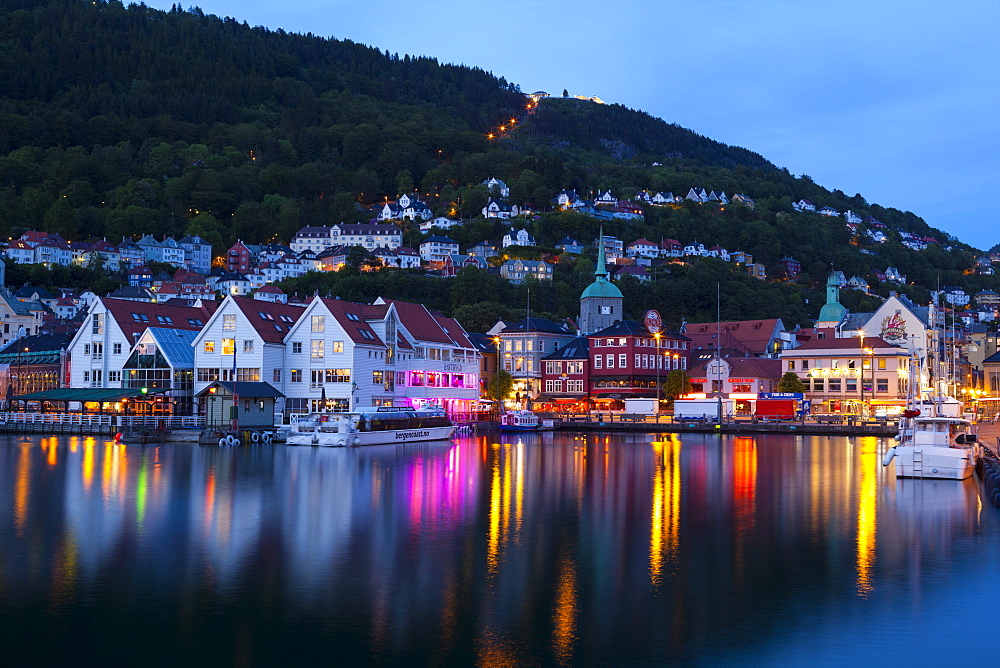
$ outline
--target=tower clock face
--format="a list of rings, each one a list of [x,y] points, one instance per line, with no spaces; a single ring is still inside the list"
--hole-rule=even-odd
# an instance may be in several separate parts
[[[610,306],[601,306],[600,309],[600,313],[603,315],[610,315],[612,312],[612,307]]]

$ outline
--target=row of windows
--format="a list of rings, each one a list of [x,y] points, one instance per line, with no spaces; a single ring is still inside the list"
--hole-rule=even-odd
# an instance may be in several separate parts
[[[84,356],[91,356],[96,360],[103,359],[103,344],[99,342],[95,342],[92,344],[84,344]],[[123,346],[121,343],[114,343],[112,347],[113,354],[118,355],[122,354]]]
[[[656,340],[651,338],[637,338],[634,340],[636,347],[658,347],[662,349],[669,349],[686,350],[688,342],[669,339],[665,339],[661,340],[659,346],[656,345]],[[622,347],[627,345],[628,339],[620,336],[620,338],[592,339],[592,347]]]
[[[872,359],[865,359],[860,363],[854,359],[831,359],[828,367],[824,366],[825,359],[804,359],[798,360],[798,365],[796,359],[789,359],[787,369],[790,371],[816,369],[820,368],[841,369],[853,369],[857,368],[872,369]],[[887,358],[880,358],[875,360],[877,369],[882,370],[887,369]],[[908,360],[904,358],[899,359],[898,368],[904,370],[908,368]]]
[[[822,393],[836,393],[845,392],[849,394],[855,394],[859,392],[859,380],[854,378],[807,378],[801,379],[807,392]],[[874,382],[874,391],[878,393],[889,393],[890,378],[877,378]],[[896,393],[901,394],[906,394],[908,390],[908,378],[896,378]],[[873,385],[872,380],[867,378],[862,381],[864,393],[869,393],[873,392]]]
[[[545,380],[545,391],[551,393],[563,392],[563,386],[564,384],[562,380]],[[565,380],[565,392],[583,392],[584,380]]]
[[[527,339],[504,339],[504,351],[509,352],[534,352],[535,348],[534,339],[529,338]],[[546,352],[545,339],[539,339],[537,345],[537,352]],[[555,341],[553,350],[559,350],[560,344]]]
[[[581,359],[580,361],[565,361],[565,373],[570,374],[584,374],[584,363]],[[559,374],[563,373],[563,366],[564,362],[560,361],[545,361],[545,374]]]
[[[260,382],[260,368],[237,368],[234,379],[233,369],[229,368],[222,368],[220,374],[220,368],[197,368],[197,382],[212,382],[217,381],[230,382],[234,381],[243,382]]]
[[[687,359],[683,356],[634,354],[634,369],[687,369]],[[593,369],[616,368],[616,354],[610,354],[602,355],[598,354],[593,357]],[[628,369],[628,354],[620,353],[617,357],[617,368]]]

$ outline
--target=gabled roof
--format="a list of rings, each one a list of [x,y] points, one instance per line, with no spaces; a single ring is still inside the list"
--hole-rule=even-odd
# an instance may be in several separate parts
[[[380,298],[375,304],[393,304],[403,326],[416,340],[453,345],[453,340],[431,313],[423,305],[407,302]]]
[[[284,338],[298,319],[305,312],[302,307],[280,303],[253,299],[252,297],[229,297],[238,307],[252,326],[266,343],[282,343]]]
[[[751,357],[725,357],[726,362],[730,365],[730,377],[777,379],[781,378],[784,371],[783,367],[785,363],[783,360]],[[702,378],[707,372],[707,362],[696,365],[689,373],[690,377]]]
[[[223,388],[231,395],[235,393],[240,397],[251,398],[271,398],[284,397],[285,395],[266,382],[250,382],[240,381],[236,382],[226,381],[215,381],[199,392],[196,396],[201,397],[210,393],[210,388],[215,387],[219,387]]]
[[[329,298],[321,298],[324,305],[355,344],[385,347],[385,343],[371,327],[366,316],[371,315],[367,310],[370,305]],[[376,315],[370,319],[377,319]]]
[[[570,330],[562,323],[558,323],[547,319],[530,317],[523,319],[507,325],[501,332],[502,334],[517,332],[534,332],[564,334],[571,334]]]
[[[720,347],[716,335],[721,331],[721,348],[736,348],[752,354],[763,354],[767,352],[767,346],[783,327],[780,319],[765,319],[761,320],[734,321],[715,323],[689,323],[686,328],[686,333],[692,340],[694,349],[702,348],[713,349]]]
[[[109,313],[129,340],[134,341],[138,335],[150,327],[159,325],[177,329],[200,331],[219,305],[215,302],[204,302],[201,308],[174,305],[170,302],[160,303],[142,302],[110,298],[104,298],[102,302]],[[169,318],[169,322],[163,322],[156,317]]]
[[[473,348],[474,346],[467,336],[465,331],[456,319],[434,314],[434,317],[440,327],[445,331],[456,346],[463,348]]]
[[[587,337],[578,337],[566,343],[557,350],[542,358],[548,360],[581,359],[587,359],[589,355],[589,341]]]
[[[427,243],[431,243],[435,242],[441,244],[458,245],[458,242],[444,236],[435,235],[428,238],[419,243],[422,246]]]

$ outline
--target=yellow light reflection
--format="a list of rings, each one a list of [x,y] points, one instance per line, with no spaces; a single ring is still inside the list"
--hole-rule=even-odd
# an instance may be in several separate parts
[[[494,459],[492,466],[492,470],[488,532],[487,560],[488,574],[493,575],[497,573],[500,539],[501,515],[501,479],[499,455],[499,447],[495,446],[492,452]]]
[[[84,491],[89,493],[92,485],[94,472],[95,446],[94,439],[89,438],[84,441],[83,448],[82,474]]]
[[[680,500],[681,488],[680,441],[676,435],[672,434],[664,437],[665,441],[656,441],[652,443],[655,462],[651,516],[650,555],[650,575],[651,583],[655,588],[661,584],[665,562],[676,563],[679,545]]]
[[[860,597],[867,598],[874,588],[874,579],[873,570],[876,553],[876,531],[877,509],[876,497],[878,488],[877,473],[880,464],[876,437],[860,438],[860,448],[859,463],[861,471],[857,510],[857,590]]]
[[[493,444],[491,454],[493,458],[490,488],[490,502],[488,526],[487,565],[489,574],[494,575],[498,571],[501,553],[505,545],[512,541],[511,528],[513,523],[513,541],[518,539],[523,516],[524,478],[523,443],[519,442],[514,447],[509,444]]]
[[[48,444],[47,457],[47,464],[51,467],[57,466],[58,462],[58,451],[56,439],[52,438]],[[45,443],[43,439],[43,450],[45,447]]]
[[[136,516],[138,529],[141,531],[143,527],[147,500],[148,472],[148,464],[145,456],[143,455],[136,483]]]
[[[27,521],[30,492],[30,447],[22,445],[19,452],[17,470],[15,490],[15,520],[16,532],[19,537],[23,536]]]
[[[562,562],[553,617],[553,653],[560,665],[568,665],[572,662],[573,654],[573,645],[576,639],[577,599],[577,579],[575,565],[571,558],[567,558]]]

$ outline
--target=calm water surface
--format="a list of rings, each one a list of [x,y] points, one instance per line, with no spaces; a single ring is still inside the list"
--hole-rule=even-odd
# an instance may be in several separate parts
[[[125,664],[357,664],[472,665],[731,663],[832,664],[998,664],[993,632],[1000,619],[1000,511],[980,499],[977,482],[899,481],[880,462],[887,443],[877,439],[550,434],[468,437],[449,443],[346,449],[270,446],[223,449],[193,445],[123,446],[92,438],[0,438],[0,655],[77,661],[99,657]]]

